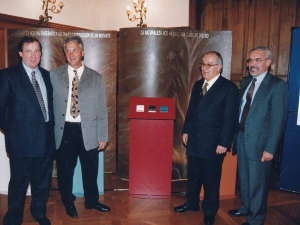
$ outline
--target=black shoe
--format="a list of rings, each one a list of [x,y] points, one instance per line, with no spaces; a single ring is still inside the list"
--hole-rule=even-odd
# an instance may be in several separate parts
[[[197,207],[189,207],[184,204],[185,205],[181,205],[174,208],[174,211],[176,212],[180,212],[195,211],[199,211],[199,206]]]
[[[207,225],[213,225],[214,223],[214,216],[212,215],[205,215],[204,220],[204,224]]]
[[[250,214],[246,213],[246,214],[241,212],[237,209],[233,209],[235,210],[229,210],[228,213],[233,216],[239,217],[243,216],[247,216]]]
[[[251,225],[247,222],[246,222],[241,225]]]
[[[86,209],[95,209],[102,212],[109,212],[111,210],[110,207],[106,206],[107,205],[101,204],[99,201],[95,206],[91,206],[86,204],[86,206],[85,204]]]
[[[51,225],[51,224],[50,220],[46,217],[42,217],[44,218],[35,218],[36,221],[39,222],[40,225]]]
[[[70,205],[65,206],[67,215],[68,215],[73,218],[79,217],[78,216],[78,214],[76,208],[74,204]]]

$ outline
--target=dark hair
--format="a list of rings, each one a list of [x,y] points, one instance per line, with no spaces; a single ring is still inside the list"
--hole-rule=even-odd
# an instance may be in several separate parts
[[[208,51],[210,52],[206,52],[204,55],[204,56],[210,54],[215,54],[217,56],[218,60],[218,64],[221,64],[222,66],[221,70],[220,71],[220,75],[222,73],[223,69],[223,59],[220,53],[216,51]]]
[[[84,47],[83,42],[80,36],[70,36],[66,38],[63,43],[63,49],[65,53],[65,48],[67,43],[71,41],[75,42],[79,44],[82,50],[83,51],[84,51]]]
[[[30,43],[37,42],[39,45],[41,53],[42,51],[42,46],[40,42],[37,38],[30,36],[25,36],[19,41],[18,48],[18,52],[23,52],[23,49],[24,43]]]

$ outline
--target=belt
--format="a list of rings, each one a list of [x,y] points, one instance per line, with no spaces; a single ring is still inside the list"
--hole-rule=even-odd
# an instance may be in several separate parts
[[[78,125],[76,126],[81,125],[81,122],[73,122],[65,121],[66,124],[71,125],[76,125],[74,126]]]

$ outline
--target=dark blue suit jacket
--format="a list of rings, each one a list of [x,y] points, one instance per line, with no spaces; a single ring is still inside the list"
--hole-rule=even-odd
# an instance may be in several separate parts
[[[48,99],[49,121],[48,123],[45,122],[43,116],[40,106],[29,78],[21,62],[19,65],[5,69],[0,71],[0,128],[4,131],[5,137],[6,150],[10,157],[42,157],[46,155],[47,151],[54,151],[53,110],[53,91],[48,70],[39,67],[46,86]]]
[[[225,147],[229,150],[232,142],[234,133],[237,126],[239,106],[239,94],[237,86],[233,83],[225,78],[220,76],[204,96],[201,96],[204,79],[199,80],[195,83],[192,91],[188,109],[183,129],[183,133],[188,134],[188,140],[186,150],[186,154],[189,156],[204,157],[217,157],[216,150],[218,145]]]

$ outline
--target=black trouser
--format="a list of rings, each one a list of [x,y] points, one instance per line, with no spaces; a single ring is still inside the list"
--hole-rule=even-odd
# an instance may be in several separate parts
[[[202,209],[205,215],[213,215],[213,216],[217,213],[219,206],[219,193],[222,165],[224,157],[221,155],[215,158],[201,158],[190,156],[188,156],[188,172],[187,195],[187,200],[186,204],[191,207],[198,207],[199,203],[201,187],[203,184],[204,190],[204,198],[202,204]]]
[[[9,183],[8,192],[8,210],[6,214],[3,219],[3,225],[19,225],[23,222],[24,207],[27,189],[30,181],[31,187],[31,191],[32,199],[30,207],[30,211],[33,217],[37,219],[42,218],[46,216],[46,206],[48,199],[52,173],[52,167],[53,167],[51,151],[48,151],[48,154],[44,157],[10,157],[9,161],[10,163],[10,169],[11,175]]]
[[[56,161],[57,165],[57,172],[58,184],[62,199],[65,206],[72,205],[76,197],[72,194],[73,184],[73,180],[74,170],[76,166],[78,157],[78,155],[80,160],[81,166],[82,174],[85,204],[91,206],[97,205],[99,194],[97,183],[98,169],[98,152],[97,148],[87,151],[84,146],[81,128],[81,123],[74,123],[66,122],[65,124],[64,131],[60,147],[57,151]]]

